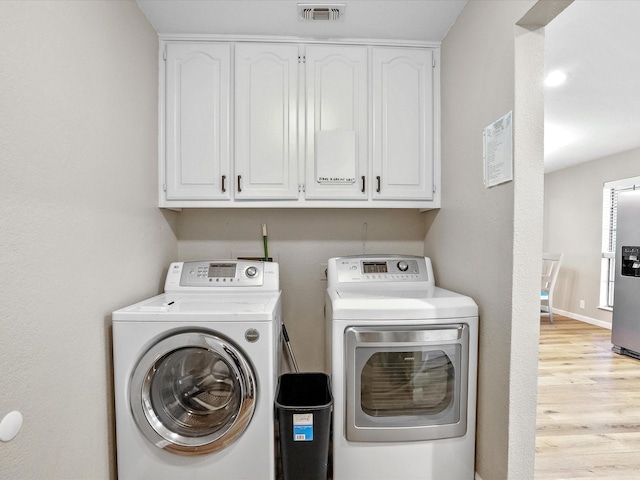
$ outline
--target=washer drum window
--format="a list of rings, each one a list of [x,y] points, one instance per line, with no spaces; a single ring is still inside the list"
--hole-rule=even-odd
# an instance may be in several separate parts
[[[150,348],[141,359],[133,374],[130,385],[130,404],[135,421],[147,439],[160,448],[182,455],[193,455],[211,453],[226,447],[238,438],[247,427],[255,411],[256,389],[255,373],[240,350],[224,338],[205,332],[186,332],[175,334],[163,339]]]

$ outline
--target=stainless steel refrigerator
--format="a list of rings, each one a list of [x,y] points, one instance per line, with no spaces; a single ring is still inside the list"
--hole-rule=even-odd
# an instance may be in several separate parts
[[[615,274],[614,301],[612,327],[612,334],[613,352],[624,354],[640,359],[640,190],[619,192],[617,206]]]

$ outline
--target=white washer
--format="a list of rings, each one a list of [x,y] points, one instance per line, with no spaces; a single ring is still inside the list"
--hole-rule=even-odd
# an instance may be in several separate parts
[[[120,480],[137,479],[189,479],[262,480],[275,478],[273,403],[275,392],[281,319],[281,296],[279,288],[279,268],[277,263],[224,260],[216,261],[174,263],[170,265],[165,284],[165,293],[113,313],[113,338],[118,476]]]
[[[398,479],[469,480],[474,479],[478,321],[478,307],[471,298],[436,287],[430,258],[396,255],[342,257],[330,259],[328,263],[328,284],[326,300],[327,344],[327,370],[331,372],[334,401],[333,456],[333,480],[394,480]]]

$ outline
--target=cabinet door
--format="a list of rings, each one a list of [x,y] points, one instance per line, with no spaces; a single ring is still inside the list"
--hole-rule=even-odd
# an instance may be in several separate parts
[[[238,44],[235,51],[236,70],[235,115],[235,199],[298,199],[297,111],[298,79],[298,49],[297,45]]]
[[[228,200],[230,196],[228,187],[230,158],[229,149],[230,49],[229,45],[198,43],[187,44],[167,43],[166,48],[165,80],[165,180],[164,184],[166,200]]]
[[[368,113],[367,48],[358,46],[307,46],[305,67],[306,73],[306,198],[366,200],[368,195],[366,188],[368,155]]]
[[[428,49],[388,48],[379,47],[373,49],[374,167],[375,186],[372,199],[388,200],[393,199],[431,200],[434,196],[434,83],[433,51]]]

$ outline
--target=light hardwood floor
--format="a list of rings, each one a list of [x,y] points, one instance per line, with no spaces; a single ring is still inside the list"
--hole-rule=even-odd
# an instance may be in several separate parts
[[[599,478],[618,479],[640,478],[640,361],[612,353],[609,330],[554,314],[554,324],[549,324],[548,317],[541,317],[535,471],[535,480],[547,480]]]

